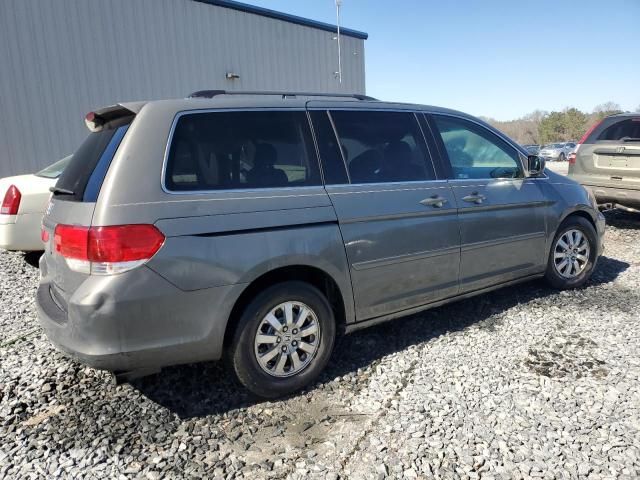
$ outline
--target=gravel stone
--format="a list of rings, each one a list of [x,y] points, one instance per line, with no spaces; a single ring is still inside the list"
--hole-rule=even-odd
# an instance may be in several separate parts
[[[108,373],[90,369],[62,356],[45,338],[35,318],[34,297],[38,279],[35,256],[0,251],[0,478],[217,478],[280,479],[456,478],[479,479],[546,478],[640,478],[640,216],[615,211],[607,213],[606,250],[590,283],[580,290],[557,292],[538,281],[517,285],[365,330],[337,340],[335,355],[318,382],[303,392],[283,400],[258,402],[237,386],[219,364],[210,363],[167,368],[161,373],[123,385],[114,385]]]

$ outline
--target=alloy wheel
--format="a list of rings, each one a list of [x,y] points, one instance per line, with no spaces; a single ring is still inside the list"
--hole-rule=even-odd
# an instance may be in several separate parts
[[[320,342],[320,324],[316,314],[310,307],[301,302],[293,301],[287,301],[276,306],[263,318],[258,327],[254,341],[254,352],[258,363],[262,370],[274,377],[287,377],[297,374],[309,365],[317,353]]]
[[[556,270],[562,277],[571,279],[576,277],[584,271],[588,263],[590,255],[590,246],[589,241],[586,236],[579,229],[572,229],[565,232],[558,238],[554,247],[554,265]]]

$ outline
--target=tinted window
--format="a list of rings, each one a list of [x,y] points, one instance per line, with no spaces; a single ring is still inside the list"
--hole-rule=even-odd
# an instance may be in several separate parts
[[[598,140],[623,141],[625,140],[630,141],[640,141],[640,118],[631,118],[615,123],[604,130],[598,138]]]
[[[312,121],[321,161],[325,184],[349,184],[345,165],[336,137],[327,112],[325,111],[311,111],[310,114]]]
[[[432,163],[426,164],[427,150],[418,124],[413,113],[360,111],[332,111],[331,115],[334,122],[352,183],[367,183],[413,181],[435,179]]]
[[[66,200],[85,201],[95,201],[112,159],[127,130],[132,117],[128,117],[106,125],[100,131],[90,133],[84,142],[74,154],[66,167],[61,174],[56,185],[59,188],[73,192],[72,195],[53,194]]]
[[[217,190],[241,188],[267,188],[320,185],[320,178],[316,155],[312,145],[308,121],[304,112],[249,111],[245,112],[220,112],[184,114],[177,122],[170,149],[165,180],[167,188],[174,190]]]
[[[472,122],[453,117],[434,115],[434,119],[442,139],[452,167],[454,178],[459,179],[494,178],[514,178],[523,176],[517,151],[497,136],[485,128]]]

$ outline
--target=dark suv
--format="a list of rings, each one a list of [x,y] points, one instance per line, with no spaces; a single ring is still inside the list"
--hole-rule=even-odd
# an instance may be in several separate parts
[[[274,397],[297,390],[312,381],[328,362],[336,335],[525,280],[544,277],[556,288],[574,288],[587,282],[602,251],[604,220],[583,186],[544,169],[545,164],[486,123],[463,113],[442,108],[375,101],[367,97],[312,94],[233,94],[199,91],[195,98],[119,104],[89,113],[86,120],[91,132],[59,180],[44,219],[45,252],[40,263],[42,277],[37,296],[39,318],[50,339],[63,350],[89,365],[114,371],[126,379],[173,364],[226,358],[240,381],[259,396]]]

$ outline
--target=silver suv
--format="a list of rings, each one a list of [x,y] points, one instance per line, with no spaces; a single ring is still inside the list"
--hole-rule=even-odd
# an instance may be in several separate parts
[[[542,157],[547,161],[565,161],[576,146],[576,142],[567,142],[565,143],[558,143],[548,144],[542,147],[539,151],[538,155]]]
[[[44,253],[40,264],[42,276],[37,296],[39,319],[53,344],[89,365],[110,370],[125,380],[174,364],[228,358],[231,370],[248,389],[260,396],[275,397],[292,392],[312,382],[329,360],[336,335],[525,280],[544,276],[554,288],[578,288],[588,280],[603,249],[604,219],[583,186],[544,169],[543,162],[482,121],[463,113],[442,108],[382,102],[360,96],[297,94],[233,94],[208,90],[186,99],[119,104],[90,113],[85,120],[91,132],[59,180],[43,222]]]
[[[569,156],[569,166],[568,173],[570,177],[579,182],[592,192],[600,204],[612,204],[635,209],[640,209],[640,113],[633,114],[618,114],[607,117],[590,129],[581,140],[574,153]]]

